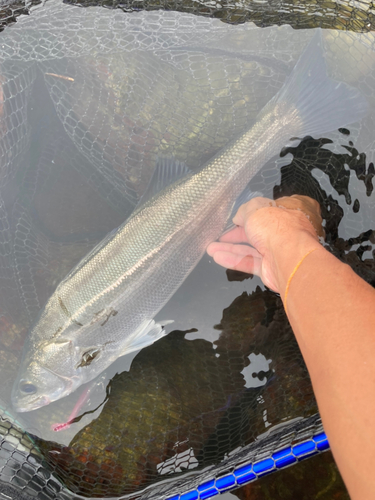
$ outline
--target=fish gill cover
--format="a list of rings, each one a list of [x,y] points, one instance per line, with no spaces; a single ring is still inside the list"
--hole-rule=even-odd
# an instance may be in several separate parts
[[[1,33],[0,108],[0,270],[1,450],[0,481],[38,498],[115,497],[126,495],[160,498],[190,490],[249,461],[255,461],[321,430],[309,377],[278,297],[265,289],[256,278],[224,272],[205,257],[156,318],[167,329],[168,335],[145,349],[119,359],[95,379],[68,396],[31,412],[16,415],[10,397],[28,334],[50,296],[73,267],[110,232],[116,230],[130,215],[146,190],[159,159],[185,165],[194,174],[232,140],[257,123],[258,112],[280,91],[316,31],[290,28],[326,27],[322,34],[321,48],[328,76],[349,86],[367,99],[369,112],[354,125],[349,118],[330,132],[288,143],[252,178],[250,189],[274,198],[295,193],[309,195],[321,202],[326,234],[326,246],[368,282],[375,285],[374,246],[374,91],[375,59],[371,4],[358,4],[354,9],[339,2],[329,13],[324,6],[289,3],[289,10],[272,10],[272,3],[208,7],[202,3],[121,5],[122,9],[84,8],[48,0],[44,5],[26,6],[31,11]],[[98,354],[94,343],[80,362],[86,367],[94,366]],[[119,317],[113,309],[100,319],[107,324]],[[20,6],[16,3],[5,6],[14,21]]]

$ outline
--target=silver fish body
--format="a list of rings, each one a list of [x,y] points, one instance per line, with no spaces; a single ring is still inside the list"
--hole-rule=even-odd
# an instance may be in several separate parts
[[[59,285],[47,303],[30,332],[25,348],[24,357],[12,394],[13,405],[19,411],[33,410],[69,394],[82,384],[90,381],[120,356],[149,345],[164,334],[161,327],[153,322],[153,318],[166,303],[200,260],[208,244],[219,237],[227,223],[236,200],[251,179],[269,159],[278,153],[290,137],[326,128],[332,129],[331,113],[342,104],[337,102],[332,112],[332,102],[325,118],[316,117],[314,110],[304,110],[304,94],[302,103],[293,104],[297,87],[301,87],[300,76],[310,62],[303,61],[298,63],[286,86],[262,111],[256,124],[205,165],[199,173],[189,175],[166,188],[143,205],[114,233],[101,242]],[[341,95],[351,98],[354,109],[351,121],[363,113],[362,101],[355,91],[326,77],[324,68],[324,82]],[[322,56],[313,61],[322,74]],[[334,123],[336,127],[345,125],[339,117]],[[314,88],[314,75],[306,85]],[[311,94],[307,94],[312,106],[316,105]]]

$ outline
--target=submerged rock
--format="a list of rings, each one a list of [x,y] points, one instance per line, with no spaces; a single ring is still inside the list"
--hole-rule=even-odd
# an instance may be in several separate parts
[[[272,425],[303,415],[307,416],[317,411],[307,372],[278,297],[274,293],[258,289],[252,294],[243,293],[224,311],[222,321],[216,328],[223,331],[214,345],[203,339],[187,340],[184,332],[175,331],[141,352],[134,358],[130,371],[115,375],[107,388],[108,398],[99,417],[79,431],[67,446],[34,438],[46,459],[72,491],[89,496],[115,496],[133,492],[169,475],[219,462],[235,448],[248,444]],[[260,355],[263,361],[259,364],[255,359]]]
[[[224,370],[216,355],[211,343],[204,340],[186,341],[183,332],[173,332],[166,337],[138,354],[132,364],[130,371],[114,376],[108,388],[109,397],[99,417],[77,433],[67,448],[57,444],[38,441],[39,446],[46,453],[48,461],[56,467],[68,487],[76,492],[91,496],[115,496],[131,492],[156,480],[174,467],[164,462],[174,457],[178,461],[177,455],[186,452],[192,457],[196,456],[207,438],[219,421],[227,405],[245,389],[242,375]],[[190,459],[190,466],[197,467],[197,459]]]
[[[234,496],[241,500],[326,500],[351,500],[330,451],[316,456],[306,461],[301,462],[280,472],[266,476],[255,482],[249,484],[232,492]]]

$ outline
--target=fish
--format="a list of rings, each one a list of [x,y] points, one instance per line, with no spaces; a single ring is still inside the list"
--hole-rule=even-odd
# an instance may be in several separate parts
[[[154,317],[168,301],[201,259],[209,243],[218,239],[230,221],[236,202],[242,196],[247,185],[267,161],[276,156],[290,139],[327,132],[359,120],[367,113],[367,101],[358,90],[328,77],[322,47],[321,30],[317,30],[280,91],[270,100],[259,114],[255,123],[220,151],[196,173],[187,172],[182,163],[177,165],[174,175],[170,174],[171,162],[160,161],[152,185],[132,215],[118,228],[105,237],[60,283],[41,311],[25,342],[22,361],[12,390],[12,404],[16,411],[22,412],[34,410],[66,396],[96,377],[119,357],[148,346],[166,334],[162,325],[155,322]]]

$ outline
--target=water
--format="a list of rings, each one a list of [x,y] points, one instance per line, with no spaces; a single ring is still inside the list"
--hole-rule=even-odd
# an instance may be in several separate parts
[[[96,9],[62,8],[55,1],[1,34],[4,58],[1,74],[4,102],[1,108],[0,257],[0,351],[2,384],[0,396],[11,413],[10,393],[28,329],[61,279],[103,236],[123,222],[146,187],[158,156],[174,157],[195,171],[229,141],[253,122],[260,109],[279,90],[313,33],[308,30],[296,31],[287,26],[261,29],[251,24],[232,26],[213,20],[169,12],[127,14]],[[175,474],[193,473],[224,459],[280,423],[317,413],[309,378],[278,297],[265,289],[257,278],[228,274],[206,256],[155,319],[174,321],[166,326],[169,336],[143,351],[121,358],[88,387],[89,394],[73,416],[81,417],[57,433],[52,426],[68,422],[86,387],[49,406],[19,416],[20,424],[69,488],[87,496],[114,496],[131,493]],[[346,127],[351,133],[335,131],[324,136],[331,142],[307,139],[298,146],[294,141],[282,157],[270,160],[250,186],[270,197],[295,193],[312,195],[321,203],[329,248],[370,282],[374,283],[373,234],[358,235],[374,228],[373,166],[374,36],[325,31],[323,37],[328,69],[332,76],[360,89],[369,100],[369,112],[362,122]]]

